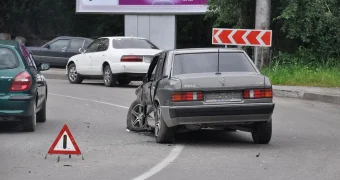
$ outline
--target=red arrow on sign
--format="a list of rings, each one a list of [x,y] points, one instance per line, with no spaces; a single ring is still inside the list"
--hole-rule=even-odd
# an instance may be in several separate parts
[[[227,45],[232,45],[253,46],[259,46],[270,47],[272,43],[272,31],[270,30],[260,30],[238,29],[229,29],[213,28],[213,31],[212,44]]]

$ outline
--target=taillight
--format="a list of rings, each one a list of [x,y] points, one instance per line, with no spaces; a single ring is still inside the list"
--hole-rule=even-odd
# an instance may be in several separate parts
[[[203,99],[203,92],[176,92],[172,93],[172,95],[171,100],[175,102],[186,101],[202,101]]]
[[[30,74],[26,71],[22,71],[24,72],[19,73],[14,79],[12,83],[9,91],[14,92],[21,91],[25,91],[29,90],[32,84],[32,78]]]
[[[121,62],[141,62],[143,61],[143,57],[141,56],[126,55],[125,55],[121,57]]]
[[[243,97],[244,99],[248,99],[265,98],[271,98],[273,97],[272,90],[273,89],[256,89],[254,90],[244,90],[243,93]]]

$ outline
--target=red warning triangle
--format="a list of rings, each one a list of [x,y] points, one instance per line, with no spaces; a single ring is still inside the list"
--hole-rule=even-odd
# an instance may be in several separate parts
[[[65,124],[58,135],[50,148],[48,152],[48,154],[55,154],[80,155],[81,153],[81,152],[70,131],[67,125]]]

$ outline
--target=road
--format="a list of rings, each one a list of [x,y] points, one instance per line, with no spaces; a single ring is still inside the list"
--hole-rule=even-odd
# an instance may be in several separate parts
[[[240,132],[216,132],[208,131],[185,134],[177,139],[175,145],[166,145],[156,144],[151,133],[146,132],[140,133],[126,132],[126,116],[128,107],[135,97],[134,92],[136,86],[113,88],[104,87],[102,83],[84,83],[80,85],[73,85],[64,80],[48,80],[49,88],[48,111],[48,119],[46,123],[39,123],[35,133],[26,133],[16,129],[15,124],[0,124],[0,180],[37,180],[62,179],[83,180],[142,179],[147,176],[151,180],[165,179],[188,180],[228,179],[247,180],[286,180],[290,179],[309,180],[316,179],[320,180],[339,179],[340,175],[338,168],[340,164],[340,115],[339,106],[309,101],[275,98],[276,107],[273,120],[273,137],[270,145],[259,145],[253,144],[250,133]],[[74,156],[70,159],[66,156],[62,156],[59,163],[56,155],[50,155],[45,159],[46,153],[64,124],[68,125],[84,156],[84,160],[79,156]]]

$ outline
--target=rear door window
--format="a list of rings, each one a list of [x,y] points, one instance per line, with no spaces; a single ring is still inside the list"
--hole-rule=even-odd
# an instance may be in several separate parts
[[[70,43],[70,45],[69,49],[77,49],[77,50],[83,47],[84,41],[86,40],[82,39],[72,39]]]
[[[133,48],[140,49],[159,49],[158,47],[149,41],[145,39],[126,38],[125,38],[121,38],[123,39],[113,39],[113,48],[118,49],[129,49]]]
[[[17,68],[19,66],[19,62],[17,57],[15,53],[11,50],[7,48],[0,48],[0,70],[6,69],[10,69]]]
[[[54,42],[50,45],[51,50],[56,50],[58,51],[64,49],[62,48],[67,48],[69,44],[70,40],[68,39],[61,39],[59,40],[58,40]]]
[[[37,69],[36,65],[31,52],[24,46],[22,45],[20,45],[21,52],[24,57],[25,61],[26,59],[27,65],[30,67],[34,67],[32,68]]]
[[[173,75],[183,74],[202,73],[217,72],[218,68],[220,72],[257,72],[253,66],[244,53],[240,52],[233,52],[219,53],[201,53],[183,54],[175,55],[173,66]],[[219,63],[218,61],[219,58]]]

